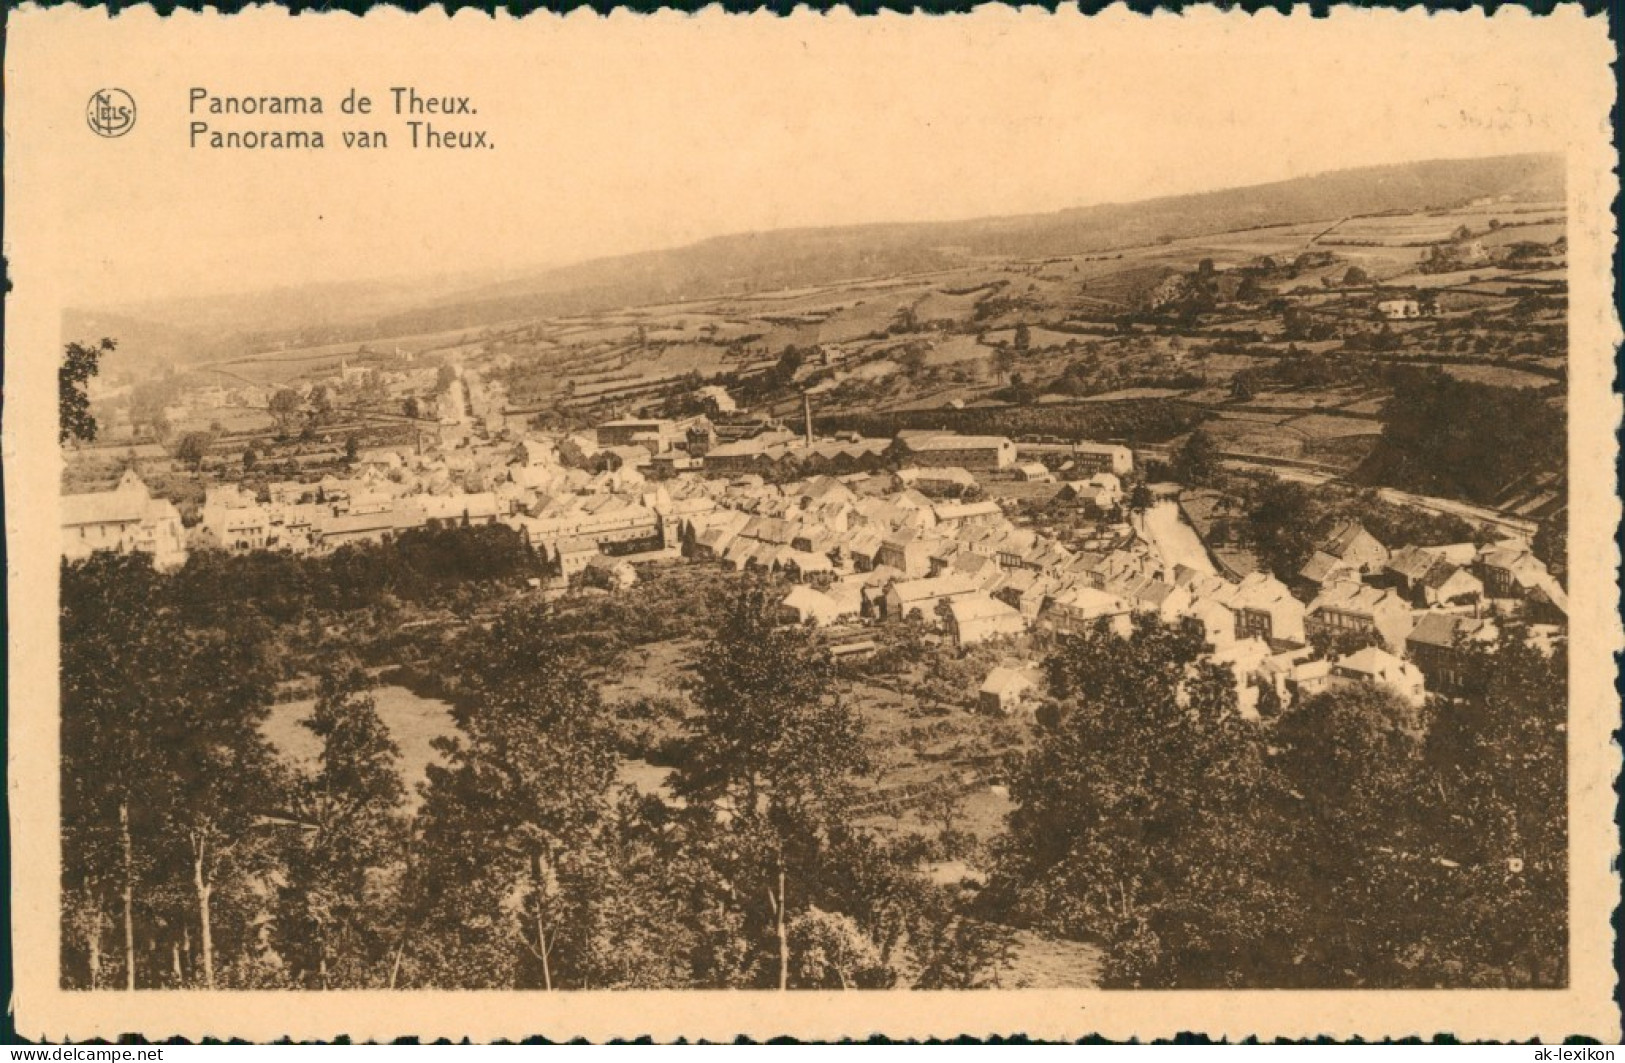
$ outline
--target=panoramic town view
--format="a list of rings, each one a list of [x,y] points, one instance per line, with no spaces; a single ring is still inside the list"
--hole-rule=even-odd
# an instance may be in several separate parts
[[[67,312],[62,351],[61,646],[62,843],[61,986],[76,989],[1546,988],[1567,986],[1567,239],[1562,159],[1532,154],[1339,171],[1267,185],[1008,219],[764,232],[464,285],[356,285]]]

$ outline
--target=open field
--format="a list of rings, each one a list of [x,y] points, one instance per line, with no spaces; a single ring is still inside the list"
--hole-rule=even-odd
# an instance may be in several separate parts
[[[1443,366],[1445,373],[1457,378],[1502,387],[1525,388],[1542,388],[1552,385],[1555,381],[1550,377],[1498,366],[1452,364]]]
[[[385,685],[371,691],[379,715],[400,750],[399,771],[407,790],[408,807],[415,808],[421,800],[417,786],[426,779],[427,766],[432,763],[443,763],[443,756],[431,745],[435,739],[455,736],[458,732],[447,703],[419,696],[401,686]],[[283,757],[302,770],[312,770],[321,742],[301,721],[307,719],[315,704],[313,698],[274,705],[263,729],[267,738]]]
[[[1281,427],[1304,435],[1308,439],[1319,440],[1352,436],[1378,435],[1381,431],[1381,424],[1374,420],[1318,414],[1313,414],[1283,422]]]
[[[926,357],[927,365],[945,365],[966,361],[984,361],[990,358],[993,353],[992,349],[981,344],[972,336],[957,336],[935,342]]]
[[[1074,345],[1087,341],[1089,337],[1067,332],[1062,332],[1040,327],[1029,328],[1029,349],[1058,348]],[[1015,329],[1001,329],[986,333],[986,341],[991,345],[1006,344],[1015,344]]]

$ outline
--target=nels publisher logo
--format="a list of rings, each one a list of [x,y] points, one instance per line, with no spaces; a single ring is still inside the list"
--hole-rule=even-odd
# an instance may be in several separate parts
[[[124,90],[116,88],[105,88],[94,93],[87,106],[86,117],[91,130],[102,137],[115,138],[127,133],[135,126],[136,108],[133,98]]]

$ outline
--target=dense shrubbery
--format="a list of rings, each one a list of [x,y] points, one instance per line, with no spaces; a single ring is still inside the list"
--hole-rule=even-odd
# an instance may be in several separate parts
[[[1058,704],[1010,786],[1017,803],[986,900],[990,914],[1072,937],[1103,939],[1107,947],[1105,984],[1122,988],[1563,986],[1566,982],[1565,661],[1561,651],[1549,658],[1513,638],[1470,659],[1469,696],[1415,710],[1375,687],[1354,687],[1316,696],[1262,726],[1239,720],[1230,679],[1201,661],[1196,638],[1147,620],[1127,643],[1104,631],[1065,639],[1047,665]]]
[[[1284,580],[1294,576],[1339,521],[1356,519],[1383,544],[1396,549],[1407,545],[1430,546],[1484,541],[1484,532],[1458,516],[1430,512],[1386,502],[1373,491],[1357,491],[1325,485],[1313,490],[1298,482],[1233,475],[1224,477],[1222,490],[1230,497],[1230,507],[1239,518],[1234,526],[1265,567]]]
[[[1384,429],[1377,447],[1358,473],[1365,482],[1387,484],[1437,496],[1488,502],[1514,482],[1527,475],[1564,468],[1566,457],[1566,426],[1563,411],[1532,389],[1498,387],[1457,379],[1434,367],[1419,370],[1406,367],[1394,372],[1394,396],[1384,410]]]
[[[459,734],[443,741],[415,813],[405,804],[394,746],[357,667],[330,656],[317,679],[316,707],[306,725],[319,747],[315,763],[296,769],[278,760],[260,728],[271,706],[277,647],[257,608],[185,616],[176,604],[183,577],[157,574],[146,557],[103,554],[63,568],[63,985],[72,988],[548,988],[971,986],[985,983],[999,938],[964,921],[953,891],[931,885],[915,869],[925,851],[911,842],[892,844],[855,827],[849,816],[852,777],[866,769],[860,722],[808,630],[776,624],[777,589],[753,584],[715,604],[688,693],[704,713],[685,719],[673,784],[685,800],[676,804],[614,786],[618,734],[583,670],[578,645],[590,608],[570,620],[532,599],[429,643],[422,673],[447,678]],[[666,616],[642,634],[670,637]]]
[[[1060,639],[1046,662],[1055,703],[1042,714],[1037,746],[1011,779],[1017,809],[991,863],[995,879],[979,899],[928,885],[915,870],[927,849],[878,839],[852,823],[853,779],[867,764],[858,718],[810,631],[775,623],[777,590],[752,581],[694,614],[695,584],[657,579],[626,599],[582,598],[563,610],[526,599],[490,618],[419,640],[420,674],[442,677],[459,725],[414,814],[402,799],[393,744],[377,717],[363,672],[330,654],[316,678],[316,763],[294,771],[275,757],[259,729],[270,704],[279,648],[261,607],[187,613],[179,603],[202,573],[158,575],[144,556],[101,555],[63,568],[63,984],[70,986],[364,987],[965,986],[985,984],[1008,921],[1107,945],[1106,981],[1119,986],[1558,985],[1564,980],[1563,651],[1548,659],[1512,637],[1467,662],[1464,699],[1413,710],[1367,689],[1322,696],[1254,725],[1235,717],[1233,683],[1184,631],[1145,622],[1127,644],[1104,633]],[[585,667],[633,641],[704,632],[686,689],[697,715],[664,701],[615,721],[599,702]],[[612,768],[629,741],[673,767],[681,804],[615,790]],[[931,680],[961,687],[988,665],[989,653],[939,665]],[[245,557],[238,573],[264,602],[275,580]],[[887,651],[918,647],[920,632],[901,624]]]
[[[521,533],[502,525],[468,527],[452,525],[407,529],[385,543],[349,544],[323,556],[259,551],[240,554],[196,550],[172,579],[173,599],[189,620],[208,622],[246,610],[259,613],[274,623],[290,623],[314,611],[331,612],[378,607],[391,598],[428,605],[445,604],[473,584],[520,580],[543,572],[543,562]]]
[[[1149,400],[1104,403],[1093,406],[1039,406],[893,411],[884,413],[843,415],[819,418],[820,431],[853,430],[869,436],[893,436],[900,428],[941,429],[969,434],[995,434],[1016,437],[1049,436],[1082,439],[1123,439],[1138,442],[1162,442],[1188,431],[1202,419],[1201,411],[1167,402]]]

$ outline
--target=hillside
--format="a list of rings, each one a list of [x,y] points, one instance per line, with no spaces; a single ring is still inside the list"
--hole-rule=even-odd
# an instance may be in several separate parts
[[[728,293],[803,286],[853,278],[952,268],[982,258],[1034,258],[1146,245],[1167,240],[1354,215],[1450,207],[1481,198],[1562,199],[1562,159],[1548,154],[1441,161],[1338,171],[1262,185],[1121,204],[1107,204],[1044,214],[950,222],[805,229],[723,236],[681,248],[597,260],[543,272],[499,286],[445,297],[433,306],[391,318],[384,326],[391,331],[411,332],[478,325],[531,313],[570,313]]]
[[[493,325],[523,317],[566,315],[700,297],[791,288],[854,278],[927,272],[980,262],[1131,248],[1239,230],[1398,211],[1419,211],[1456,206],[1480,199],[1561,200],[1562,159],[1553,155],[1521,155],[1482,159],[1440,160],[1338,171],[1249,187],[1030,215],[948,222],[801,229],[722,236],[679,248],[632,254],[525,273],[496,282],[442,277],[432,284],[382,283],[283,289],[259,295],[173,301],[121,309],[119,334],[126,340],[120,363],[149,357],[185,363],[282,345],[301,346]],[[78,339],[96,331],[92,314],[69,312],[64,331]]]

